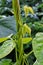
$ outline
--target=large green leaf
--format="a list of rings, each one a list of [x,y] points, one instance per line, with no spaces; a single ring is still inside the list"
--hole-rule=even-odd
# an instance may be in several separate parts
[[[15,35],[16,31],[16,23],[13,16],[8,16],[10,17],[7,17],[0,19],[0,37],[5,37],[11,34],[12,33],[14,33]]]
[[[40,65],[43,65],[43,33],[41,31],[39,34],[38,32],[32,42],[33,48],[34,53],[37,59],[38,63],[40,63]]]
[[[6,56],[14,49],[16,45],[13,40],[9,40],[5,41],[2,45],[1,47],[0,45],[0,59]]]

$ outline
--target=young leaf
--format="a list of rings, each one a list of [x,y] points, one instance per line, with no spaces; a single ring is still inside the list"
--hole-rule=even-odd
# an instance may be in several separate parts
[[[27,17],[29,12],[28,7],[26,4],[23,8],[25,13],[26,18]]]
[[[32,8],[33,7],[28,7],[30,13],[34,14],[34,12]]]
[[[9,35],[8,37],[0,38],[0,43],[4,42],[5,41],[10,38],[13,34]]]
[[[0,59],[6,56],[14,49],[16,45],[13,40],[7,40],[9,41],[5,41],[2,45],[1,47],[0,45]]]
[[[25,13],[26,18],[30,12],[31,13],[34,14],[34,12],[32,8],[33,7],[28,7],[26,4],[23,8]]]
[[[25,44],[29,43],[32,39],[31,37],[29,38],[22,38],[22,43]]]
[[[43,33],[41,31],[39,34],[38,32],[32,42],[33,48],[33,50],[38,62],[41,64],[39,65],[43,65]]]
[[[27,33],[30,34],[31,34],[31,28],[29,27],[25,24],[23,26],[23,34]]]
[[[3,38],[0,38],[0,43],[2,43],[2,42],[7,40],[9,38],[7,37]]]

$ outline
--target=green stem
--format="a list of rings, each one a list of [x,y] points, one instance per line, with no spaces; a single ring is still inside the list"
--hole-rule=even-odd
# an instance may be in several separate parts
[[[15,48],[16,58],[16,62],[18,58],[17,55],[17,48]]]
[[[27,54],[24,54],[25,59],[29,56],[30,56],[31,53],[33,53],[33,50]]]
[[[18,59],[19,61],[19,65],[21,65],[22,58],[23,54],[23,50],[22,37],[22,22],[20,13],[20,9],[19,0],[12,0],[13,5],[14,15],[16,20],[17,32],[20,32],[17,34],[17,38],[18,42],[17,42],[19,53]]]

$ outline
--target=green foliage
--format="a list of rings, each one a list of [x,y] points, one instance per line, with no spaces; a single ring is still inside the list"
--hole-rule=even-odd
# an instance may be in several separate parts
[[[10,39],[13,34],[9,35],[8,37],[0,38],[0,43],[1,43],[9,39]]]
[[[16,45],[12,39],[10,40],[8,40],[3,43],[1,47],[0,45],[0,59],[6,56],[14,49]]]
[[[25,59],[25,54],[23,48],[23,42],[24,44],[31,41],[33,39],[31,38],[32,39],[28,38],[23,38],[24,34],[28,33],[29,34],[31,35],[31,31],[30,27],[29,27],[25,24],[23,25],[20,13],[20,9],[19,0],[14,1],[14,0],[11,2],[13,3],[13,7],[14,15],[16,20],[17,32],[18,32],[17,35],[18,36],[17,39],[17,46],[19,46],[15,49],[17,49],[16,52],[16,60],[17,64],[15,65],[21,65],[21,62],[22,64],[23,65],[24,65],[25,61],[26,57]],[[26,64],[28,64],[27,61]],[[19,52],[19,56],[18,54]],[[16,4],[17,4],[17,5],[16,6]],[[26,39],[26,40],[25,41],[25,39]],[[22,61],[23,61],[24,62],[22,62]]]
[[[19,0],[14,0],[16,1],[12,0],[13,2],[13,9],[12,11],[11,2],[12,1],[8,0],[0,0],[0,38],[1,36],[0,41],[0,59],[2,59],[1,62],[0,60],[0,65],[22,65],[20,64],[25,65],[23,64],[28,65],[32,65],[30,64],[36,65],[43,65],[43,59],[42,61],[43,57],[43,51],[42,53],[43,49],[43,5],[42,0],[41,1],[39,0],[35,1],[37,0],[29,1],[31,0],[26,0],[22,1],[24,0],[20,0],[20,3],[24,3],[19,5]],[[15,48],[16,61],[15,59],[16,62],[12,64],[12,61],[9,59],[3,59],[1,58],[3,58],[9,54],[11,53],[14,48]],[[30,14],[26,14],[29,16],[25,17],[25,12],[24,11],[22,12],[24,4],[25,6],[26,4],[30,6],[29,7],[32,7],[32,8],[30,8],[30,12],[32,12],[32,9],[33,8],[33,9],[35,12],[34,11],[35,15],[34,13],[33,15],[29,13]],[[32,56],[28,61],[28,56],[29,58],[34,51],[35,58],[36,56],[36,61],[34,62],[33,59],[34,61],[33,56],[32,54]],[[35,33],[36,35],[34,39],[33,38],[33,42],[32,39],[33,36],[34,38]],[[31,40],[32,42],[32,47],[28,44],[31,44]],[[38,33],[36,34],[36,32],[39,32],[42,31],[42,33]],[[31,62],[31,58],[32,60],[34,63],[34,64]],[[14,16],[10,16],[8,15],[13,15],[14,13]],[[26,47],[27,48],[24,48],[24,44]],[[31,36],[31,31],[32,33],[32,37]],[[27,9],[26,11],[28,12]],[[33,51],[32,49],[33,46]],[[9,2],[7,1],[11,1]],[[22,14],[22,18],[21,16]],[[6,17],[7,16],[9,17]],[[31,49],[28,49],[29,48]],[[27,52],[29,53],[26,53]]]
[[[36,57],[39,64],[39,65],[43,65],[43,33],[41,31],[39,34],[38,32],[32,42],[33,48],[34,53]]]
[[[10,59],[3,59],[0,61],[0,65],[12,65],[12,60]]]
[[[23,59],[23,63],[22,63],[24,65],[25,61],[24,61],[26,58],[24,58],[25,57],[25,54],[23,49],[23,44],[26,44],[29,43],[33,39],[30,37],[30,38],[24,38],[24,37],[22,37],[22,35],[27,33],[31,35],[31,29],[25,23],[24,25],[22,23],[21,15],[20,15],[20,6],[19,6],[19,1],[18,0],[15,1],[13,0],[14,15],[15,15],[15,19],[16,19],[16,26],[17,26],[17,35],[16,36],[17,36],[17,38],[14,38],[14,40],[11,38],[12,35],[9,36],[7,37],[0,38],[0,43],[2,43],[3,42],[3,44],[0,46],[0,59],[8,55],[8,54],[10,54],[11,51],[15,48],[15,49],[18,49],[16,50],[16,62],[18,63],[16,65],[21,65],[21,63]],[[5,19],[3,18],[3,21],[2,18],[0,19],[0,25],[6,27],[4,29],[7,28],[14,31],[15,29],[12,28],[16,28],[13,26],[13,27],[11,27],[15,22],[11,20],[11,18],[10,19],[7,17]],[[24,32],[24,29],[25,29],[25,32]],[[29,55],[26,55],[26,57]],[[18,5],[16,6],[16,4]],[[15,44],[15,42],[17,43]],[[18,14],[17,11],[18,11]],[[7,25],[7,24],[9,24]],[[4,31],[6,31],[4,30]],[[24,33],[22,34],[22,33]],[[18,54],[19,53],[19,55]],[[16,6],[16,7],[15,6]],[[2,22],[1,22],[2,21]],[[6,22],[5,21],[6,21]],[[3,29],[3,28],[2,28]],[[3,31],[3,30],[2,31]],[[4,32],[3,32],[4,33]],[[19,62],[18,62],[19,61]],[[27,63],[26,64],[27,64]]]
[[[28,25],[31,27],[32,31],[39,32],[43,32],[43,21],[41,20],[42,21],[33,22],[35,23],[30,22]]]
[[[28,38],[22,38],[22,43],[25,44],[29,43],[32,39],[30,36],[30,38],[26,37]]]
[[[16,21],[14,20],[14,16],[10,16],[2,18],[0,20],[0,37],[4,37],[8,36],[13,33],[15,34],[16,32]]]

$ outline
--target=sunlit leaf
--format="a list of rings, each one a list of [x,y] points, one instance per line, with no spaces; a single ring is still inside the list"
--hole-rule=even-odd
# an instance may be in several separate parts
[[[6,56],[14,49],[16,45],[13,40],[7,40],[9,41],[5,41],[2,45],[1,47],[0,45],[0,59]]]
[[[7,40],[8,39],[12,36],[12,34],[7,37],[0,38],[0,43],[2,43],[2,42]]]
[[[41,64],[39,65],[43,65],[43,33],[41,31],[39,34],[38,32],[32,42],[33,48],[33,50],[38,62]]]
[[[4,38],[0,38],[0,43],[7,40],[9,38],[6,37]]]
[[[22,43],[25,44],[29,43],[32,39],[31,37],[29,38],[22,38]]]

